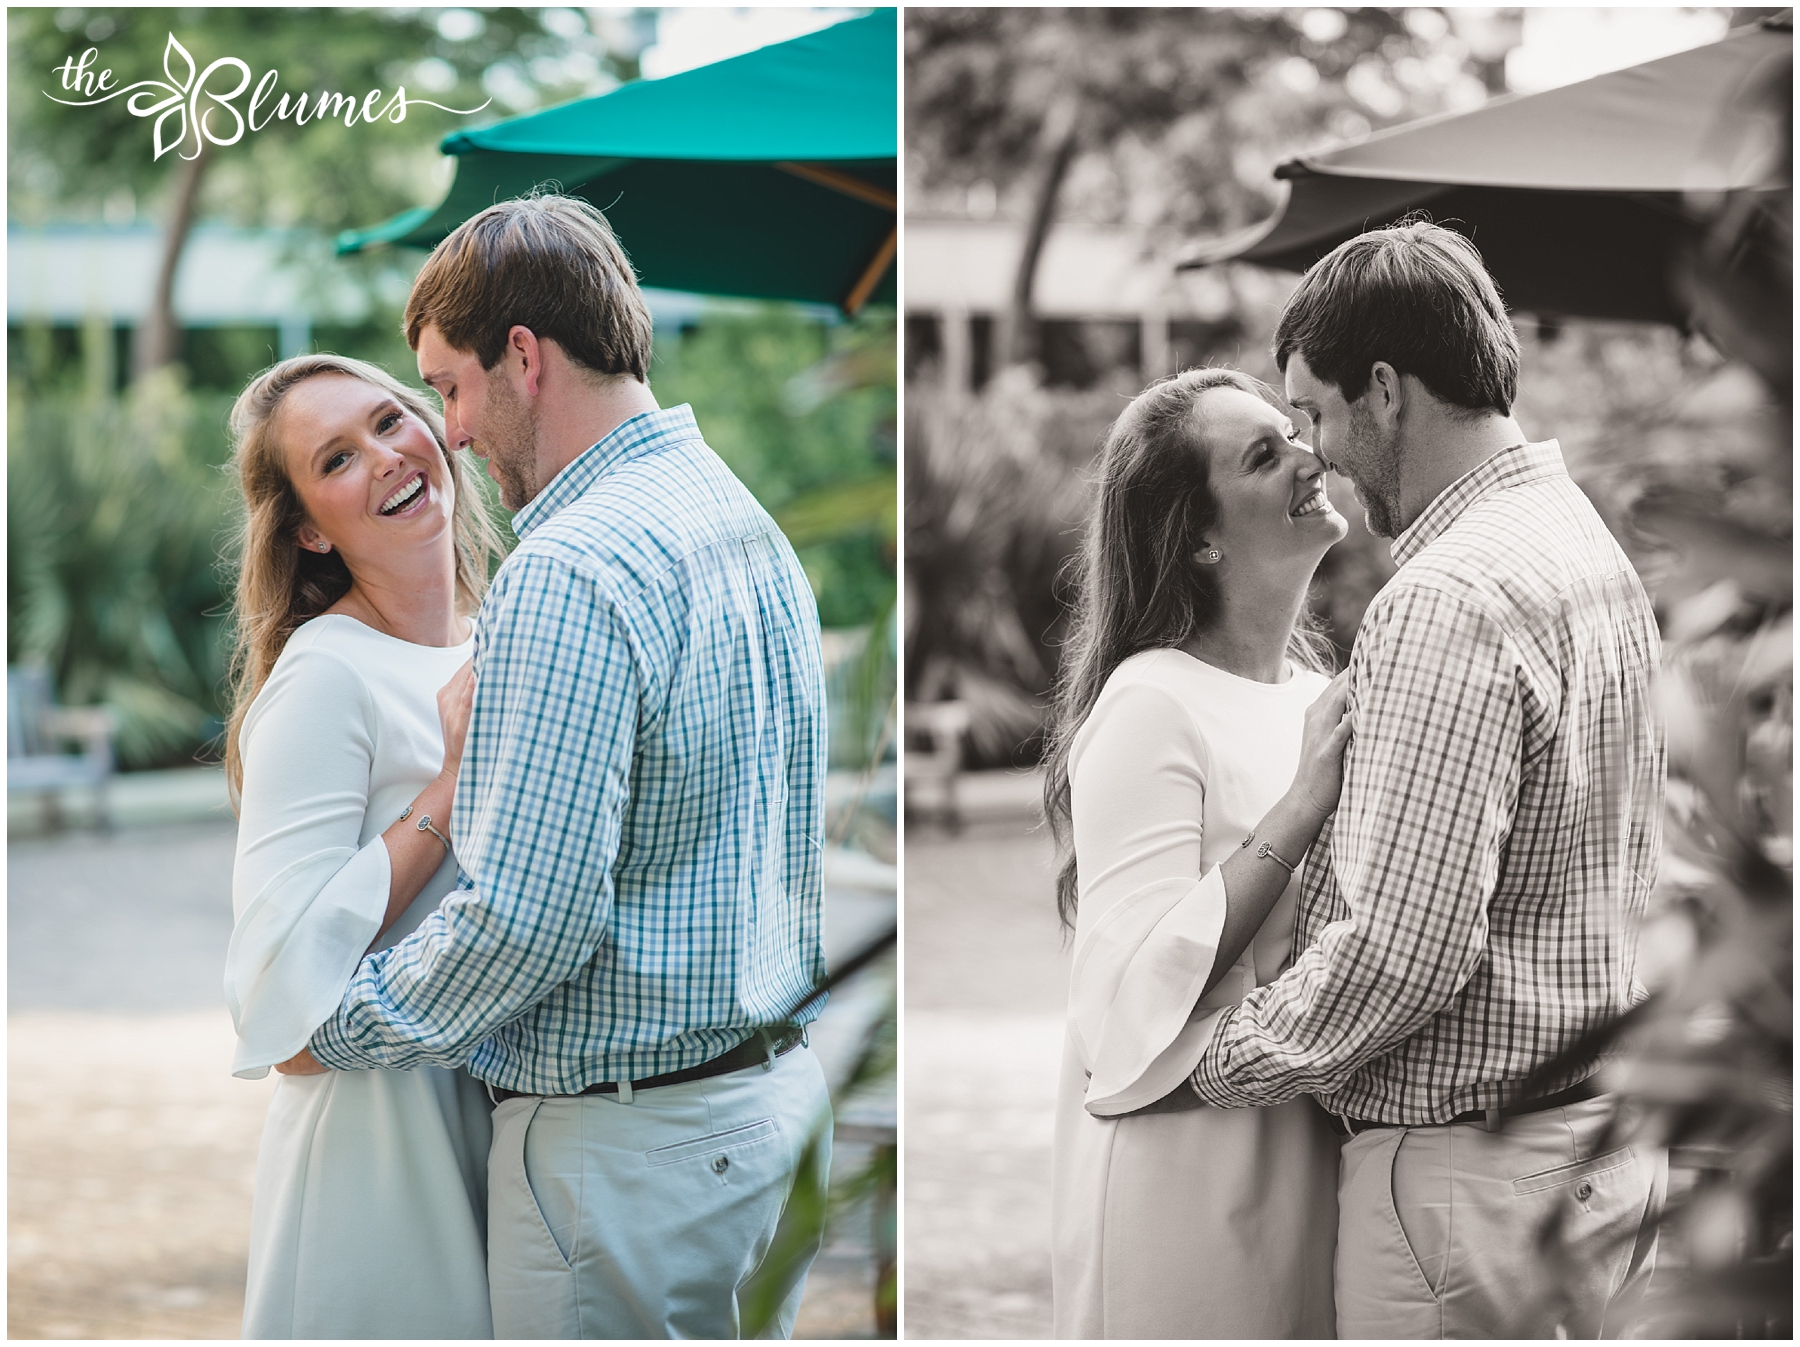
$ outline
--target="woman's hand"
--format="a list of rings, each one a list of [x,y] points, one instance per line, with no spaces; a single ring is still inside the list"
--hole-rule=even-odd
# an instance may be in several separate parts
[[[1305,713],[1300,760],[1290,792],[1299,802],[1316,813],[1321,822],[1336,809],[1342,787],[1343,755],[1353,732],[1353,723],[1348,707],[1348,671],[1335,677]]]
[[[300,1052],[293,1057],[275,1066],[277,1073],[285,1075],[304,1075],[321,1074],[329,1069],[313,1057],[307,1048],[302,1048]]]
[[[436,694],[444,745],[442,775],[453,782],[458,773],[471,713],[475,681],[472,660],[466,662]]]

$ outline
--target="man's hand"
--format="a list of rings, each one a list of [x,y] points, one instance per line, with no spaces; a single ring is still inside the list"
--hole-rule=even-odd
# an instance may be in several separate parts
[[[275,1069],[278,1073],[286,1075],[304,1075],[321,1074],[330,1069],[316,1060],[307,1048],[303,1048],[298,1054],[284,1062],[277,1064]]]

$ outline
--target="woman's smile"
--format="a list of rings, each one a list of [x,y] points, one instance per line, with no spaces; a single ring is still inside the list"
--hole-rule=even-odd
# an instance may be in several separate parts
[[[429,503],[430,492],[429,479],[425,472],[421,471],[412,474],[384,500],[376,512],[385,517],[394,517],[398,515],[415,513]]]
[[[1299,518],[1333,509],[1324,488],[1322,477],[1310,484],[1310,490],[1300,504],[1290,511],[1290,517]]]

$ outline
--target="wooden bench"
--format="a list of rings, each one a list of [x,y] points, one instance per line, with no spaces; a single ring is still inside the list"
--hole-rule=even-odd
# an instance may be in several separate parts
[[[902,714],[906,748],[904,756],[904,793],[906,814],[913,818],[937,817],[953,833],[961,831],[962,819],[957,794],[957,783],[962,767],[962,744],[972,717],[967,703],[957,701],[907,703]]]
[[[61,792],[69,787],[93,791],[97,827],[105,829],[111,826],[107,787],[114,770],[113,737],[116,727],[112,711],[102,707],[67,708],[56,705],[49,671],[41,666],[26,665],[7,668],[8,713],[7,755],[9,794],[37,794],[43,801],[45,828],[52,830],[62,827]],[[79,752],[64,752],[65,745],[78,745]]]

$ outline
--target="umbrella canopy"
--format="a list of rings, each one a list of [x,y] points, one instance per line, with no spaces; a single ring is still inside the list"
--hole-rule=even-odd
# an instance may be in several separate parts
[[[1426,119],[1327,152],[1288,160],[1275,173],[1292,184],[1286,203],[1273,218],[1239,235],[1192,248],[1179,265],[1190,268],[1234,259],[1301,271],[1343,241],[1418,208],[1471,236],[1512,309],[1584,317],[1662,321],[1686,327],[1691,303],[1680,291],[1680,258],[1699,244],[1708,227],[1694,207],[1697,194],[1780,191],[1788,185],[1785,120],[1791,67],[1791,24],[1770,23],[1734,33],[1720,42],[1546,92],[1501,98],[1471,112]]]
[[[634,82],[609,93],[447,137],[440,148],[458,157],[456,178],[444,202],[338,238],[340,254],[390,244],[430,247],[486,206],[551,182],[603,209],[645,285],[711,294],[830,303],[853,313],[868,301],[893,302],[895,291],[897,109],[897,11],[886,9],[792,40],[666,78]]]

